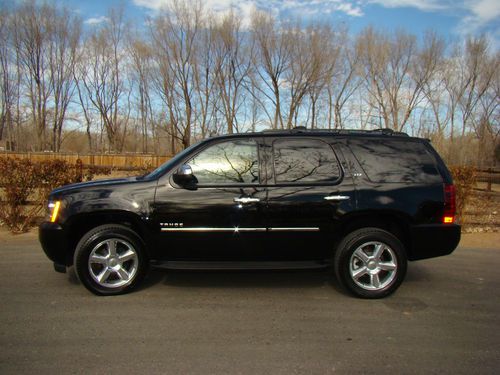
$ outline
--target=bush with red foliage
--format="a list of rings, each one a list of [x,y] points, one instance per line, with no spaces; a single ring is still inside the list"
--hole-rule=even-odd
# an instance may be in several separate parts
[[[7,158],[0,158],[0,182],[2,209],[0,209],[0,224],[7,226],[13,232],[24,232],[34,225],[43,214],[47,201],[48,194],[56,187],[68,184],[91,180],[96,172],[95,168],[85,168],[79,158],[75,164],[70,164],[63,160],[58,159],[38,162],[34,162],[27,159]],[[109,174],[110,171],[99,170],[100,174]]]

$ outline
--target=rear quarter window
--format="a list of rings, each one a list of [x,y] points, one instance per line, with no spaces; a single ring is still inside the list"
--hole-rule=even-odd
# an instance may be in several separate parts
[[[441,183],[442,179],[436,167],[436,163],[434,158],[422,142],[405,140],[392,140],[353,139],[349,141],[349,145],[355,157],[370,180],[374,182],[381,183]]]

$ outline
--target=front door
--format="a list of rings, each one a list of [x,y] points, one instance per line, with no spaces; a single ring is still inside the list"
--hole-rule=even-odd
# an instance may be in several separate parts
[[[160,179],[156,195],[153,219],[156,227],[161,251],[160,257],[167,260],[231,261],[252,260],[259,257],[266,232],[263,209],[265,202],[266,191],[261,185],[261,166],[259,162],[259,139],[247,138],[216,140],[181,162],[190,166],[196,181],[195,185],[185,188],[174,183],[171,176]]]

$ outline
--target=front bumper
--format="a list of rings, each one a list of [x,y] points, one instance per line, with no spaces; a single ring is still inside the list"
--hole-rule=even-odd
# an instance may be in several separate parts
[[[456,224],[431,224],[427,225],[418,225],[411,227],[411,238],[413,246],[409,255],[409,260],[415,260],[431,258],[451,254],[459,244],[461,236],[461,226]]]
[[[71,265],[72,261],[70,258],[68,248],[68,241],[66,232],[62,226],[56,223],[48,222],[43,222],[39,227],[39,240],[44,251],[48,258],[53,261],[55,270],[59,272],[64,272],[65,267]]]

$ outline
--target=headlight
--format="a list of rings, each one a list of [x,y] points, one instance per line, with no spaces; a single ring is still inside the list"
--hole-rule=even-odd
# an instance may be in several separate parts
[[[49,214],[49,218],[50,222],[55,222],[57,219],[60,209],[61,205],[61,201],[55,201],[53,202],[49,202],[48,206]]]

